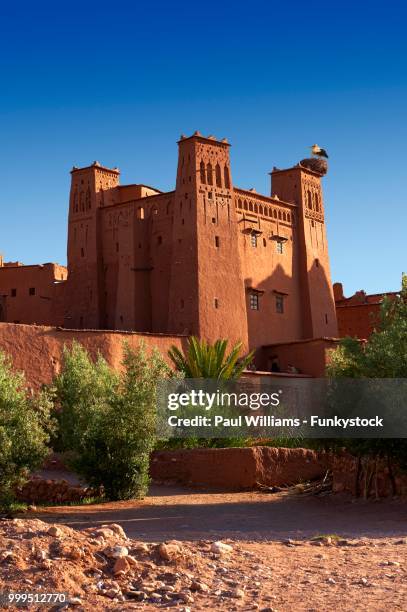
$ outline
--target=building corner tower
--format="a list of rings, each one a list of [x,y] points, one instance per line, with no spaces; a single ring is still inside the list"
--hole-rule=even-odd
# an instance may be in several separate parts
[[[307,338],[336,337],[338,332],[334,297],[330,269],[321,180],[327,169],[326,162],[313,158],[302,160],[297,166],[284,170],[275,170],[271,173],[272,181],[272,193],[276,193],[285,200],[294,202],[298,206],[297,225],[297,232],[299,267],[299,283],[301,299],[302,337]]]
[[[73,168],[71,172],[71,185],[69,205],[67,258],[68,264],[68,274],[64,323],[66,328],[82,328],[99,329],[103,327],[104,297],[104,273],[101,243],[100,210],[106,203],[112,190],[119,184],[119,178],[120,174],[118,170],[102,167],[98,162],[94,162],[91,166],[83,168]]]
[[[173,248],[170,290],[169,332],[194,334],[211,342],[223,337],[231,343],[241,340],[245,351],[248,346],[248,336],[244,284],[238,246],[238,235],[230,164],[229,145],[226,140],[220,141],[211,136],[206,138],[197,133],[188,138],[182,137],[179,143],[179,152],[173,223]]]

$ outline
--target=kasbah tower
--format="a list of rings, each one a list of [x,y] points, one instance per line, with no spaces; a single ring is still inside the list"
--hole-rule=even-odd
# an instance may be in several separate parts
[[[175,191],[164,193],[142,184],[120,185],[118,170],[106,168],[95,162],[90,167],[73,169],[69,208],[68,251],[68,276],[64,291],[64,326],[68,328],[131,330],[142,332],[197,335],[210,341],[225,337],[232,343],[241,339],[245,349],[256,349],[263,368],[269,367],[261,356],[270,345],[337,336],[337,325],[328,254],[321,180],[327,169],[325,163],[318,159],[306,159],[291,168],[271,171],[271,196],[234,187],[230,162],[230,145],[211,136],[205,137],[197,132],[189,137],[182,136],[179,142],[178,166]]]

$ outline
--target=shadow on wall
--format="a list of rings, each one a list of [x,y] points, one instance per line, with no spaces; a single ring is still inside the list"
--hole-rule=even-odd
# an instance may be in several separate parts
[[[251,348],[273,343],[288,342],[312,338],[337,336],[337,329],[334,300],[331,286],[323,268],[316,259],[308,274],[308,281],[300,278],[300,274],[294,269],[294,276],[287,275],[281,265],[277,265],[274,272],[266,279],[257,285],[253,278],[247,277],[245,281],[249,343]],[[250,298],[257,295],[257,299]]]
[[[274,356],[278,357],[281,352],[281,371],[289,371],[293,367],[303,373],[318,376],[323,376],[327,359],[327,349],[336,347],[336,342],[318,339],[337,337],[336,314],[332,288],[323,267],[316,258],[307,275],[301,273],[298,267],[296,254],[293,250],[292,261],[293,276],[288,275],[281,264],[277,265],[273,273],[266,279],[257,285],[251,277],[245,279],[249,344],[251,348],[257,348],[256,357],[256,367],[270,372]],[[272,350],[273,345],[279,345],[279,349]]]
[[[6,320],[6,297],[4,296],[0,296],[0,322],[5,322]]]

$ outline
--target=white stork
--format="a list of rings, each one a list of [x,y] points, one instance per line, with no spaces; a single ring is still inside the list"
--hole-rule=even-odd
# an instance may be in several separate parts
[[[319,157],[323,157],[328,158],[328,155],[325,149],[321,148],[319,145],[315,144],[311,147],[312,154]]]

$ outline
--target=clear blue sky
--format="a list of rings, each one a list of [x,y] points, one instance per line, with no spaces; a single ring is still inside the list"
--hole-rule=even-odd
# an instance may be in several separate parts
[[[406,226],[407,68],[406,5],[404,1],[330,1],[204,2],[71,2],[2,2],[0,6],[0,249],[8,259],[26,262],[66,261],[66,231],[69,171],[73,165],[86,165],[94,160],[122,169],[122,182],[145,182],[165,191],[174,187],[178,136],[195,130],[229,139],[232,144],[232,172],[235,185],[269,194],[269,170],[275,165],[282,167],[294,164],[307,154],[307,146],[317,142],[330,153],[330,170],[324,184],[333,280],[343,281],[347,295],[362,287],[371,292],[398,289],[402,270],[407,270]]]

